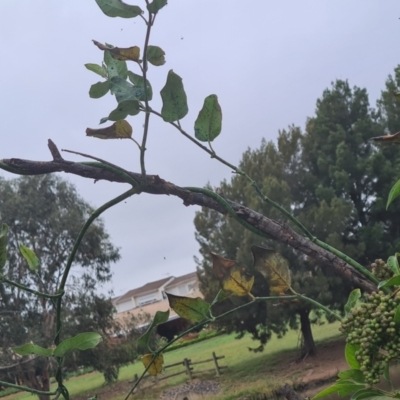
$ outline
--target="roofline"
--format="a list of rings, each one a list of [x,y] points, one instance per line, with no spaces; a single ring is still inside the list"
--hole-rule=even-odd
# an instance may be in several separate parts
[[[143,295],[157,291],[161,288],[165,287],[167,284],[171,283],[174,279],[176,279],[175,277],[171,276],[170,279],[163,284],[154,289],[149,290],[141,292],[140,291],[136,293],[133,297],[137,297],[139,295]],[[126,295],[121,295],[115,302],[115,304],[119,304],[118,300]],[[136,290],[141,288],[136,288],[138,289],[133,289],[131,290]],[[128,298],[128,299],[132,299],[132,296]],[[147,284],[151,283],[153,282],[150,282]],[[172,278],[172,281],[171,280]]]

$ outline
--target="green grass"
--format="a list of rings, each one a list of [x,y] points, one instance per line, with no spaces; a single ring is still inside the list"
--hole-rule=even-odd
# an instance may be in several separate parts
[[[219,360],[220,365],[229,367],[223,370],[221,381],[226,389],[217,398],[227,400],[234,399],[239,394],[249,394],[269,385],[275,386],[278,378],[273,367],[289,354],[293,360],[293,351],[298,348],[299,334],[294,331],[289,331],[283,339],[273,337],[266,347],[265,352],[257,353],[248,351],[248,347],[257,347],[257,341],[253,341],[249,335],[240,340],[236,340],[234,335],[224,335],[200,342],[187,347],[169,352],[164,355],[164,365],[175,363],[187,358],[193,361],[211,358],[213,350],[219,356],[224,354],[225,359]],[[72,398],[79,394],[87,393],[92,395],[105,384],[102,374],[96,372],[72,378],[65,382]],[[187,381],[186,375],[183,374],[160,382],[156,389],[142,393],[137,397],[149,400],[157,398],[160,392],[170,387]],[[316,341],[320,342],[330,338],[338,336],[339,323],[314,326],[313,331]],[[141,361],[135,363],[120,369],[119,381],[132,380],[135,374],[141,375],[143,368]],[[5,400],[14,399],[23,400],[32,399],[31,394],[19,394],[3,398]],[[194,376],[199,376],[195,370],[209,369],[213,367],[213,363],[206,363],[195,366]],[[183,367],[173,367],[166,370],[166,375],[180,371]],[[212,372],[201,376],[205,378],[213,378],[216,374]],[[117,396],[112,400],[121,400],[125,396]],[[243,386],[242,382],[246,383],[246,390]]]

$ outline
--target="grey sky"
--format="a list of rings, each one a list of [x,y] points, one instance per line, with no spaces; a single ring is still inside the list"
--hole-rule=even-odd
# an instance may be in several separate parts
[[[390,0],[289,0],[285,1],[171,0],[157,16],[150,43],[164,48],[167,62],[163,67],[150,67],[149,76],[155,94],[152,107],[159,110],[161,106],[159,94],[170,68],[182,77],[189,102],[189,114],[181,121],[183,128],[192,133],[194,121],[205,97],[213,93],[217,94],[223,111],[223,132],[214,142],[214,148],[219,155],[236,164],[247,147],[258,147],[262,138],[274,141],[279,130],[293,124],[304,126],[307,116],[313,116],[316,100],[335,78],[348,79],[350,84],[367,88],[373,106],[388,75],[400,61],[398,49],[400,28],[398,1]],[[116,107],[115,98],[109,95],[97,100],[89,99],[89,86],[101,79],[84,68],[85,63],[101,63],[102,53],[91,43],[92,39],[122,47],[137,45],[142,48],[145,29],[142,19],[107,18],[93,0],[56,1],[52,0],[0,0],[1,87],[0,130],[2,139],[0,158],[50,159],[46,139],[51,138],[59,147],[89,153],[118,164],[127,169],[140,172],[138,150],[130,141],[102,141],[84,136],[86,127],[97,128],[99,120]],[[197,252],[193,222],[195,207],[186,208],[179,199],[162,196],[139,195],[108,211],[103,218],[114,243],[121,248],[122,259],[114,268],[113,288],[116,296],[152,280],[192,272],[195,268],[193,257]],[[180,186],[202,186],[208,181],[215,185],[223,179],[230,179],[231,171],[210,158],[163,121],[151,118],[146,170]],[[95,183],[78,177],[68,176],[83,197],[95,207],[126,190],[123,185],[101,182]],[[140,140],[143,116],[128,119],[134,128],[134,137]],[[66,159],[77,160],[81,158],[64,154]],[[139,0],[134,3],[145,9],[144,1]],[[1,176],[14,177],[1,171]],[[137,72],[133,63],[129,69]]]

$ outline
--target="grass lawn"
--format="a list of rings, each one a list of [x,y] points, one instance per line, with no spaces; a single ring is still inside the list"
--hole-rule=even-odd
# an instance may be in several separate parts
[[[223,370],[221,381],[225,388],[218,398],[226,400],[235,399],[239,392],[243,395],[263,390],[268,386],[275,387],[279,382],[279,377],[273,367],[289,354],[293,360],[293,350],[297,350],[299,343],[299,333],[294,331],[289,331],[283,339],[273,337],[266,347],[265,352],[257,353],[248,351],[248,347],[257,347],[257,342],[252,341],[249,335],[240,340],[236,340],[234,335],[223,335],[179,349],[164,354],[164,365],[172,364],[188,358],[194,361],[211,358],[213,350],[219,356],[224,354],[225,359],[219,360],[219,364],[229,366]],[[95,372],[70,379],[65,382],[72,399],[77,395],[86,393],[92,395],[105,384],[102,374]],[[138,393],[135,397],[148,400],[156,399],[161,391],[186,381],[186,375],[182,374],[161,382],[156,388]],[[314,336],[317,342],[338,336],[339,323],[327,324],[313,327]],[[140,375],[143,370],[143,364],[140,361],[120,369],[119,381],[131,380],[135,374]],[[202,375],[196,374],[196,370],[211,369],[214,363],[206,363],[194,366],[194,376],[204,379],[215,377],[215,373],[211,372]],[[31,394],[17,394],[2,398],[6,400],[16,399],[22,400],[32,399]],[[167,369],[166,375],[182,370],[182,366]],[[117,395],[106,399],[121,400],[126,396]]]

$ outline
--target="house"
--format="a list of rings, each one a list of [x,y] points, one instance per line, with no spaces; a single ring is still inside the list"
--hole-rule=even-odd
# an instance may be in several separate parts
[[[148,313],[152,318],[159,311],[166,311],[170,308],[166,293],[188,297],[203,297],[199,289],[199,283],[196,272],[191,273],[177,277],[169,277],[148,283],[141,287],[129,291],[123,295],[112,299],[113,304],[116,310],[115,318],[121,322],[131,315],[137,317],[141,314]],[[178,330],[186,324],[171,308],[169,319],[167,324],[169,328],[173,326]],[[166,326],[160,326],[160,331],[165,330]],[[170,336],[170,334],[167,335],[163,334],[163,336]],[[176,321],[173,323],[168,323],[171,321]]]

